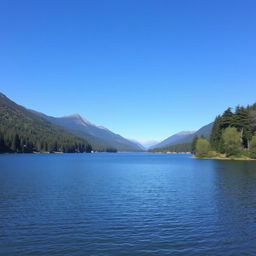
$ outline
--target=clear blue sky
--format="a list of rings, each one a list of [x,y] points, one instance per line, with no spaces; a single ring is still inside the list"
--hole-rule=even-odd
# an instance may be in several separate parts
[[[165,0],[124,0],[120,1],[102,0],[81,1],[33,0],[9,0],[0,2],[0,91],[21,105],[55,116],[78,113],[98,125],[102,125],[126,137],[138,140],[163,139],[180,130],[195,130],[208,123],[229,106],[246,105],[256,102],[256,0],[206,0]]]

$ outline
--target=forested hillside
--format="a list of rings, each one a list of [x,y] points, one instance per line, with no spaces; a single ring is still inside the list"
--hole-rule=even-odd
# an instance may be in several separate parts
[[[11,152],[25,153],[34,152],[91,152],[91,145],[86,140],[73,135],[61,128],[38,116],[32,113],[23,107],[13,102],[4,95],[0,93],[0,153]]]
[[[175,152],[179,153],[184,152],[191,152],[191,143],[184,143],[182,144],[178,144],[172,145],[165,147],[159,148],[155,148],[151,150],[148,151],[152,152],[164,152],[162,153],[171,152]]]
[[[29,110],[33,113],[49,121],[54,124],[59,126],[67,130],[71,133],[75,135],[85,139],[90,142],[97,151],[106,151],[113,150],[134,152],[135,151],[142,151],[142,148],[132,141],[128,140],[121,136],[112,132],[104,127],[95,125],[90,122],[82,117],[78,114],[71,115],[62,117],[56,117],[48,116],[42,113],[33,110]]]
[[[213,127],[210,139],[210,141],[203,138],[198,138],[195,144],[195,152],[198,156],[202,157],[211,156],[222,154],[227,157],[247,157],[256,158],[256,103],[255,105],[244,107],[238,106],[233,113],[230,107],[221,115],[216,118]]]

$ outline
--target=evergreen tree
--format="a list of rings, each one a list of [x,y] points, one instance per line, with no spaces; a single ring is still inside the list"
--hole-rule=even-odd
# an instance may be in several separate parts
[[[195,136],[192,142],[191,147],[191,153],[194,154],[196,153],[196,144],[199,137],[197,136]]]
[[[225,129],[230,126],[233,126],[234,119],[234,115],[232,111],[231,112],[231,108],[229,108],[223,113],[222,117],[220,127],[222,130]]]
[[[236,111],[234,117],[234,125],[238,130],[240,132],[240,136],[242,140],[243,146],[246,148],[248,148],[249,144],[249,140],[251,139],[253,134],[253,130],[251,124],[249,114],[249,110],[245,108],[237,106]]]
[[[89,143],[87,146],[86,144],[85,152],[87,153],[91,153],[92,149],[91,145]]]
[[[222,134],[222,121],[223,121],[221,116],[217,116],[214,122],[213,129],[212,127],[212,132],[210,137],[210,141],[211,147],[215,150],[219,152],[223,152],[223,141],[221,140]]]
[[[256,132],[256,110],[253,109],[253,106],[251,110],[249,110],[249,118],[253,134],[254,133]],[[255,107],[256,109],[256,104],[254,105]]]
[[[250,151],[250,157],[254,158],[255,160],[256,158],[256,136],[254,135],[251,140],[250,145],[249,153]]]

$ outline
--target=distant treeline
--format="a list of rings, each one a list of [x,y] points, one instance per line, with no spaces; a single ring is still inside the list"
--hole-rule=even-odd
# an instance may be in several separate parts
[[[19,133],[14,129],[7,132],[3,133],[3,131],[0,132],[0,153],[21,153],[44,152],[61,152],[68,153],[81,152],[79,153],[85,152],[89,152],[93,151],[91,145],[78,138],[73,138],[69,136],[58,136],[53,133],[52,136],[46,137],[40,135],[40,133],[36,134],[28,133],[25,132]]]
[[[148,151],[151,152],[165,152],[163,153],[170,152],[178,152],[176,153],[185,152],[191,152],[191,145],[192,147],[191,143],[186,143],[182,144],[178,144],[172,145],[166,147],[160,148],[156,148]]]
[[[222,115],[217,117],[215,120],[210,139],[210,142],[204,138],[200,137],[195,138],[192,144],[192,152],[196,154],[199,157],[214,157],[218,156],[229,157],[243,157],[256,158],[256,103],[255,105],[244,107],[238,106],[233,113],[229,107]]]
[[[113,148],[99,148],[95,151],[98,152],[103,152],[112,153],[116,153],[117,151],[117,149]]]

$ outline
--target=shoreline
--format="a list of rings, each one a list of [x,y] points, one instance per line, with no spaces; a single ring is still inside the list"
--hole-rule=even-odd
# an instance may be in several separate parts
[[[202,157],[202,158],[194,156],[191,158],[196,159],[211,160],[219,160],[230,161],[234,160],[232,161],[256,161],[256,159],[248,158],[249,157],[243,158],[237,158],[221,157]]]

